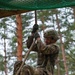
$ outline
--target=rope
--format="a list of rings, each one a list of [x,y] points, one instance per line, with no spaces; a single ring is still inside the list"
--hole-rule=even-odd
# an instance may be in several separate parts
[[[35,9],[35,24],[37,24],[37,11]]]

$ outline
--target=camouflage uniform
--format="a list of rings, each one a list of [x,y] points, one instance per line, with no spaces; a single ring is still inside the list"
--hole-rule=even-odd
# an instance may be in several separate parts
[[[32,51],[36,51],[38,54],[37,66],[38,66],[37,68],[32,68],[32,67],[30,67],[33,73],[33,74],[31,74],[31,75],[53,75],[54,66],[58,56],[58,53],[59,53],[59,47],[55,43],[53,43],[49,45],[46,45],[42,43],[42,41],[41,40],[37,40],[37,43],[34,44],[33,48],[32,48]],[[53,37],[55,40],[58,40],[58,37],[56,31],[53,30],[51,30],[44,33],[44,36],[46,38],[46,37]],[[32,38],[28,38],[28,43],[27,44],[28,47],[31,47],[29,46],[30,45],[30,40],[32,40]],[[22,70],[23,72],[26,72]],[[26,75],[28,75],[25,73]],[[25,68],[24,68],[25,71]],[[32,36],[31,36],[32,37]],[[28,44],[29,44],[29,45]],[[23,75],[23,74],[22,74]],[[30,75],[30,74],[29,75]]]
[[[51,75],[52,74],[53,75],[53,70],[54,70],[55,61],[57,60],[58,54],[59,53],[59,47],[55,43],[52,43],[52,44],[46,45],[42,43],[42,41],[41,40],[37,40],[37,43],[35,43],[32,49],[33,51],[36,51],[38,53],[38,60],[37,61],[38,68],[35,69],[35,75],[36,75],[37,72],[39,73],[37,75]],[[44,33],[44,36],[46,38],[46,37],[52,37],[52,38],[57,41],[58,40],[58,35],[57,32],[53,30],[50,30]],[[42,73],[42,74],[39,74]],[[36,72],[36,71],[38,71]],[[29,39],[30,40],[30,39]],[[40,70],[39,70],[40,69]],[[40,71],[41,71],[41,72]],[[43,74],[44,73],[44,74]]]

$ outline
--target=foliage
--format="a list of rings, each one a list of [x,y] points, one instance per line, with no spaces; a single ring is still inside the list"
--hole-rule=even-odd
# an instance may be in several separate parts
[[[4,64],[3,57],[4,56],[0,55],[0,71],[4,71]]]
[[[52,28],[58,31],[56,15],[58,15],[58,19],[60,27],[60,33],[62,34],[62,38],[64,45],[65,51],[67,62],[68,69],[69,75],[74,75],[75,73],[74,71],[75,67],[74,68],[75,62],[75,57],[74,59],[75,51],[75,37],[74,39],[75,29],[74,16],[72,8],[61,8],[63,9],[58,8],[60,9],[46,10],[38,10],[37,13],[37,22],[39,26],[39,29],[40,35],[43,30],[42,26],[43,28],[43,26],[48,29],[48,28]],[[17,37],[16,28],[17,30],[16,26],[17,28],[16,24],[16,20],[15,16],[10,16],[12,17],[2,18],[0,21],[0,40],[2,40],[0,44],[1,47],[0,50],[2,50],[2,52],[4,52],[3,49],[4,49],[3,46],[3,39],[7,40],[6,41],[7,48],[6,49],[7,63],[8,71],[11,73],[13,70],[13,66],[16,60],[16,55],[17,41]],[[23,36],[23,57],[27,52],[28,50],[26,44],[27,37],[31,34],[32,29],[32,25],[33,26],[35,22],[34,21],[34,11],[26,13],[25,13],[21,15],[22,17],[22,28],[23,28],[22,32]],[[31,52],[26,62],[26,64],[28,64],[32,66],[36,66],[37,62],[36,64],[37,58],[37,54],[35,52]],[[60,69],[59,72],[60,70],[60,75],[65,75],[64,62],[62,56],[62,51],[60,46],[59,59],[59,63],[58,61]],[[4,56],[2,55],[0,55],[0,59],[1,57],[0,62],[1,62],[0,64],[1,68],[0,66],[0,71],[4,71],[4,65],[1,64],[4,64]],[[56,64],[55,73],[57,75],[58,75],[58,69]],[[57,42],[59,46],[61,45],[60,42],[60,40]],[[5,30],[5,34],[4,32]]]

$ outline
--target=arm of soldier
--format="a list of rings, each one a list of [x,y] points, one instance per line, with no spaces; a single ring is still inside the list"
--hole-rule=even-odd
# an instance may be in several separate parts
[[[37,38],[37,42],[38,50],[39,50],[44,54],[51,54],[59,52],[59,47],[53,44],[54,45],[47,45],[43,44],[43,43],[40,38]]]
[[[28,37],[27,42],[26,44],[28,49],[29,49],[33,42],[34,37],[32,36],[34,35],[32,35]],[[34,44],[31,51],[37,51],[37,47],[35,43]]]
[[[33,41],[33,35],[29,35],[31,36],[28,36],[28,38],[26,42],[28,42],[26,44],[28,49],[29,49]]]

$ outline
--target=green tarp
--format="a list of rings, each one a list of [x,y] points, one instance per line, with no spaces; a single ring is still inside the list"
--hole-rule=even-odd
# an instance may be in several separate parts
[[[0,0],[0,9],[12,10],[16,9],[14,10],[21,10],[19,9],[26,10],[36,10],[34,9],[38,10],[43,9],[48,9],[59,8],[66,7],[75,6],[75,0]]]
[[[35,10],[48,9],[60,8],[64,7],[68,7],[75,6],[75,0],[0,0],[0,18],[1,18],[13,15],[24,13],[28,11]]]

